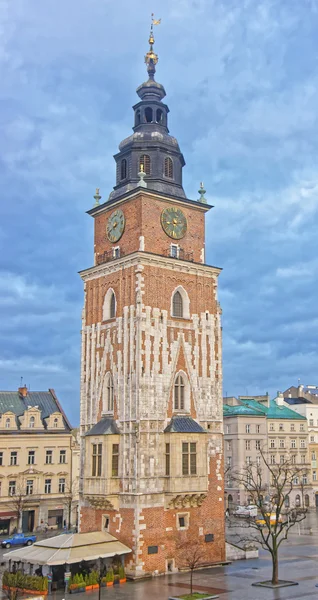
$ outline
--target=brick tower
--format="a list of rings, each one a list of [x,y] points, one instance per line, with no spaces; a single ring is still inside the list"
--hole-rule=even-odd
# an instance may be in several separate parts
[[[95,207],[88,212],[95,220],[94,266],[81,272],[85,291],[82,332],[81,391],[82,477],[80,521],[80,531],[108,531],[132,549],[126,564],[127,573],[136,577],[151,573],[173,571],[181,565],[179,542],[196,540],[202,543],[205,564],[224,560],[224,502],[222,436],[221,312],[217,299],[217,283],[220,269],[205,264],[205,214],[210,208],[201,189],[199,202],[187,199],[182,186],[182,169],[185,163],[176,139],[170,136],[167,124],[169,108],[162,102],[166,91],[154,78],[158,58],[153,49],[154,39],[151,27],[149,51],[145,58],[149,79],[136,90],[140,100],[134,107],[134,133],[122,142],[116,155],[116,184],[107,201],[101,204],[97,190]]]

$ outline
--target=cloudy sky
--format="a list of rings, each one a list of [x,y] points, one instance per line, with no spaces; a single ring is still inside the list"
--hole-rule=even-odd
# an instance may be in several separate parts
[[[199,181],[204,180],[208,199],[214,206],[207,220],[208,263],[224,267],[219,282],[223,316],[224,350],[224,391],[227,395],[273,393],[298,382],[318,384],[317,363],[318,325],[317,302],[318,242],[318,137],[317,133],[318,51],[318,0],[153,0],[152,4],[143,0],[27,0],[0,0],[0,176],[1,180],[0,257],[0,389],[17,389],[21,378],[32,390],[54,388],[74,424],[78,423],[80,339],[82,284],[77,272],[93,263],[93,220],[85,213],[92,205],[96,185],[106,199],[116,180],[112,155],[117,151],[118,143],[131,132],[136,87],[145,79],[144,57],[152,9],[163,22],[156,30],[156,49],[159,54],[157,80],[165,85],[170,113],[170,130],[178,139],[187,163],[184,172],[184,187],[189,198],[196,198]]]

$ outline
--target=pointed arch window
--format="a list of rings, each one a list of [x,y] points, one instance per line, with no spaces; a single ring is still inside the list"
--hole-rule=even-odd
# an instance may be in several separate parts
[[[136,112],[135,122],[135,126],[136,126],[140,125],[141,121],[141,113],[139,108]]]
[[[183,375],[179,374],[178,374],[175,380],[174,389],[174,409],[177,410],[184,410],[185,408],[185,381]]]
[[[110,318],[115,318],[116,314],[116,300],[114,292],[112,292],[110,304]]]
[[[172,179],[173,179],[173,162],[171,158],[170,157],[166,157],[164,163],[164,175],[169,178]]]
[[[151,107],[147,107],[145,110],[145,119],[147,123],[151,123],[153,120],[153,109]]]
[[[127,178],[127,161],[126,159],[122,159],[120,167],[120,179],[122,180]]]
[[[173,300],[173,316],[178,317],[183,317],[183,302],[181,294],[178,290],[174,293]]]
[[[139,171],[143,169],[143,171],[147,174],[145,175],[150,175],[151,170],[151,166],[150,159],[149,155],[144,154],[144,155],[141,156],[139,162]]]
[[[115,318],[116,316],[116,310],[117,306],[116,297],[113,289],[111,288],[110,287],[105,295],[103,306],[103,321],[104,321]]]
[[[110,372],[106,374],[104,383],[103,398],[103,410],[107,412],[113,412],[114,410],[114,398],[113,379],[111,374]]]
[[[163,120],[163,111],[161,109],[157,109],[156,114],[156,122],[162,124]]]

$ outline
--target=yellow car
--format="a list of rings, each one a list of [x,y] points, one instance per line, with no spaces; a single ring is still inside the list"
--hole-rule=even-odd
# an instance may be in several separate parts
[[[276,513],[266,513],[266,517],[269,517],[270,521],[270,525],[272,525],[276,524]],[[260,526],[267,526],[267,522],[263,516],[261,516],[255,520],[256,524]],[[281,515],[279,515],[279,520],[278,518],[279,524],[283,520]]]

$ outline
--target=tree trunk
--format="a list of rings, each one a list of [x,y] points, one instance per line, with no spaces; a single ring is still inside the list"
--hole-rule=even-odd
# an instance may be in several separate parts
[[[276,552],[272,554],[272,584],[274,585],[278,583],[278,556]]]
[[[23,512],[21,509],[18,514],[17,533],[22,533],[22,522]]]
[[[193,569],[191,569],[190,572],[190,593],[192,596],[193,590]]]

